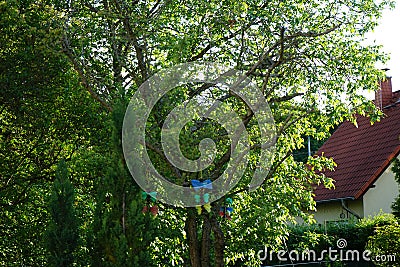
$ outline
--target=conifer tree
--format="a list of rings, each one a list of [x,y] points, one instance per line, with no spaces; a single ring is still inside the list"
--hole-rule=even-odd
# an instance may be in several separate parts
[[[74,190],[73,186],[69,180],[67,166],[63,159],[57,166],[56,174],[56,178],[54,182],[49,203],[49,210],[51,218],[47,232],[46,239],[47,248],[50,253],[49,260],[49,265],[53,266],[62,267],[73,266],[74,260],[74,252],[79,242],[78,223],[74,206]]]
[[[110,152],[111,162],[110,166],[105,166],[107,169],[107,175],[99,179],[97,186],[97,204],[94,221],[93,228],[94,237],[93,241],[92,266],[152,266],[150,245],[156,236],[155,231],[157,227],[158,221],[150,212],[142,212],[146,202],[141,198],[142,192],[129,173],[125,165],[121,144],[121,133],[123,116],[125,111],[125,105],[120,104],[115,107],[113,113],[113,120],[112,151]]]

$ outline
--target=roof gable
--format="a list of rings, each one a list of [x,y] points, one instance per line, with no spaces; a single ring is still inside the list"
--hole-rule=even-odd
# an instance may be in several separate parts
[[[315,201],[324,201],[338,199],[351,198],[356,199],[362,196],[390,164],[391,160],[399,154],[400,150],[400,103],[384,109],[385,116],[381,121],[371,125],[369,119],[359,115],[357,119],[358,128],[349,122],[342,123],[339,127],[318,151],[318,155],[324,154],[327,157],[332,157],[337,164],[335,171],[325,171],[325,176],[335,179],[335,189],[331,190],[324,188],[321,184],[315,191]]]

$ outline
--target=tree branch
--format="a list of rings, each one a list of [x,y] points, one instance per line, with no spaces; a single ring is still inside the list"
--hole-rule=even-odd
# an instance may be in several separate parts
[[[277,169],[291,154],[291,153],[289,150],[286,155],[282,158],[281,159],[278,163],[274,164],[272,168],[270,170],[267,176],[264,180],[262,184],[260,186],[262,185],[272,177],[273,173],[275,173]],[[248,187],[244,188],[243,188],[236,191],[227,195],[226,197],[231,197],[237,194],[243,192],[248,191],[251,189]]]
[[[67,56],[68,58],[72,63],[80,78],[81,83],[94,99],[98,101],[104,107],[109,111],[111,112],[112,111],[112,107],[95,92],[94,91],[91,86],[85,75],[83,70],[80,65],[77,61],[72,50],[69,46],[69,42],[66,36],[64,36],[63,39],[62,43],[63,51]]]
[[[166,157],[164,153],[159,149],[148,142],[146,142],[146,147],[151,150],[158,154],[159,156],[163,158],[163,159],[170,167],[179,178],[183,177],[179,169],[172,164]]]
[[[287,101],[292,99],[298,96],[301,96],[305,94],[303,93],[292,93],[294,94],[289,94],[281,97],[275,98],[270,99],[269,102],[272,103],[277,103]]]
[[[227,41],[232,38],[245,31],[253,25],[256,21],[257,20],[253,20],[253,21],[249,23],[243,27],[238,30],[234,32],[233,32],[227,36],[224,37],[217,41]],[[210,43],[204,48],[196,55],[190,58],[188,61],[189,62],[195,61],[201,58],[213,47],[212,42],[211,40]]]
[[[265,52],[263,53],[259,59],[251,68],[246,74],[246,76],[248,76],[252,74],[259,66],[261,66],[266,59],[272,51],[279,47],[280,47],[280,52],[282,56],[282,48],[284,48],[284,46],[285,42],[301,37],[312,38],[325,35],[330,33],[339,28],[340,24],[336,25],[334,25],[334,26],[321,32],[299,32],[292,35],[287,36],[283,36],[283,33],[281,29],[281,31],[279,40],[273,45]]]
[[[211,236],[211,225],[209,217],[208,218],[209,214],[203,214],[202,236],[201,239],[201,259],[200,257],[201,265],[203,267],[210,267],[210,260]]]
[[[133,46],[135,50],[136,57],[141,74],[142,78],[142,82],[146,80],[148,77],[148,71],[146,65],[143,49],[139,44],[138,40],[135,34],[132,29],[128,14],[124,14],[124,13],[121,7],[118,2],[119,1],[115,1],[116,8],[117,8],[120,13],[124,16],[123,20],[123,24],[126,31],[128,35],[129,41],[132,42]]]

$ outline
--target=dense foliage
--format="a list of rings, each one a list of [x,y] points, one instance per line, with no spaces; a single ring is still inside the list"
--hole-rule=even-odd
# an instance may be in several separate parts
[[[392,169],[391,169],[395,175],[395,179],[397,182],[399,186],[399,193],[400,191],[400,160],[396,158],[395,160],[394,158]],[[400,196],[398,196],[395,200],[392,205],[393,214],[397,217],[400,218]]]
[[[75,259],[75,249],[77,248],[79,240],[78,227],[78,223],[74,203],[74,190],[72,185],[69,180],[68,170],[64,161],[62,161],[57,165],[56,178],[54,182],[49,202],[49,212],[51,216],[50,222],[47,228],[46,234],[47,248],[50,253],[48,264],[52,266],[66,267],[73,266]]]
[[[400,226],[398,222],[392,224],[379,227],[376,228],[374,235],[370,237],[367,247],[371,252],[372,250],[373,255],[379,255],[381,258],[383,255],[386,260],[388,255],[395,255],[395,258],[391,258],[395,260],[388,261],[388,260],[375,261],[376,266],[399,266],[400,262]]]
[[[361,93],[366,90],[375,90],[383,73],[374,68],[376,62],[387,59],[378,46],[363,46],[364,34],[374,28],[383,8],[394,4],[387,0],[315,1],[184,1],[40,1],[0,0],[0,115],[1,121],[0,152],[1,158],[0,175],[0,264],[10,266],[44,266],[48,264],[45,232],[56,214],[49,214],[49,201],[58,163],[65,158],[75,192],[74,206],[79,224],[79,238],[74,261],[81,266],[171,266],[218,266],[240,264],[256,267],[259,262],[256,253],[261,243],[279,247],[288,233],[287,222],[299,216],[308,221],[313,221],[307,211],[315,208],[312,190],[314,184],[332,185],[332,180],[314,171],[336,166],[332,160],[321,157],[296,159],[292,153],[304,147],[304,136],[319,140],[326,138],[335,126],[346,119],[354,120],[354,113],[368,114],[374,122],[380,113]],[[199,97],[212,101],[220,99],[239,115],[245,124],[252,143],[251,160],[246,173],[230,196],[233,200],[234,213],[231,220],[220,218],[218,212],[223,200],[214,203],[210,213],[197,214],[195,209],[174,208],[158,202],[159,212],[156,218],[142,212],[145,202],[141,198],[141,192],[127,171],[121,150],[120,129],[125,108],[130,98],[144,81],[162,68],[189,61],[221,63],[241,71],[258,85],[271,108],[277,128],[277,143],[275,157],[270,173],[258,190],[250,193],[246,189],[257,162],[259,139],[254,116],[243,101],[228,90],[197,84],[181,86],[163,97],[149,118],[145,144],[157,169],[172,182],[182,185],[193,179],[215,178],[225,168],[229,158],[229,141],[218,123],[198,118],[181,132],[181,147],[188,159],[199,156],[198,143],[207,136],[216,140],[218,152],[211,167],[201,173],[192,173],[174,169],[163,156],[159,133],[166,116],[177,104]],[[192,125],[199,126],[195,135],[190,130]]]
[[[92,155],[96,145],[107,141],[105,133],[108,131],[104,124],[104,112],[80,86],[77,77],[60,49],[60,29],[56,27],[55,14],[53,7],[37,1],[0,1],[0,84],[0,118],[1,122],[0,137],[0,204],[1,208],[0,225],[1,236],[0,241],[0,265],[13,266],[45,266],[47,261],[44,237],[50,216],[47,203],[55,176],[56,166],[61,159],[66,159],[71,169],[71,181],[76,188],[77,215],[85,221],[89,221],[91,194],[93,190],[93,179],[101,173],[101,169]],[[106,147],[102,146],[103,154]]]
[[[156,227],[158,225],[155,218],[149,213],[142,215],[142,209],[145,204],[141,197],[141,191],[127,171],[122,158],[121,136],[122,118],[125,106],[120,104],[114,108],[113,114],[112,135],[112,144],[113,148],[108,165],[104,167],[106,170],[105,176],[97,180],[96,208],[94,213],[94,217],[92,239],[93,237],[91,255],[92,259],[91,266],[151,266],[152,264],[150,245],[155,239],[158,234]]]
[[[294,225],[290,226],[287,240],[284,246],[279,248],[289,252],[294,250],[300,253],[309,250],[315,251],[318,258],[323,250],[328,250],[330,246],[333,249],[340,250],[337,243],[339,240],[344,239],[346,243],[342,248],[345,252],[355,250],[359,252],[359,259],[353,258],[353,264],[360,264],[356,266],[373,266],[370,262],[362,260],[362,253],[366,250],[371,251],[370,259],[379,266],[398,266],[398,256],[400,252],[398,245],[400,227],[397,220],[390,214],[380,214],[374,217],[365,218],[358,221],[343,221],[327,223],[326,225],[313,224],[309,225]],[[373,259],[376,255],[389,257],[385,262],[378,262]],[[337,262],[331,266],[346,266],[344,262]],[[276,255],[270,263],[279,263]],[[320,261],[329,261],[329,258],[326,257]]]

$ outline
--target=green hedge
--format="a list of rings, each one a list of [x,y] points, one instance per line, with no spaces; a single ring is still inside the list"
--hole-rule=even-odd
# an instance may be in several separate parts
[[[329,248],[338,249],[337,242],[340,239],[344,239],[348,242],[343,249],[344,251],[357,250],[361,253],[366,250],[372,251],[371,260],[377,255],[389,256],[394,255],[396,261],[393,262],[394,258],[390,258],[390,262],[373,262],[378,266],[400,266],[400,226],[396,218],[390,214],[381,214],[374,217],[364,219],[357,221],[348,221],[332,222],[325,225],[294,225],[290,226],[288,238],[285,242],[285,246],[281,248],[286,251],[296,250],[300,252],[308,250],[316,251],[318,256],[324,250]],[[337,262],[326,264],[329,266],[368,266],[366,262],[350,265],[346,265],[343,263]],[[267,264],[276,264],[280,262],[275,257],[273,261]]]
[[[378,227],[375,229],[374,234],[370,237],[366,246],[368,250],[372,251],[373,255],[379,255],[379,259],[387,260],[384,263],[376,260],[375,263],[378,266],[393,266],[397,267],[400,266],[400,226],[398,222],[395,223]],[[392,255],[395,255],[395,260],[390,262],[388,260]]]

